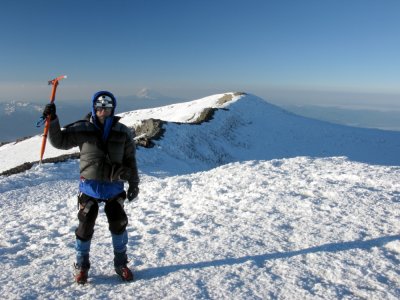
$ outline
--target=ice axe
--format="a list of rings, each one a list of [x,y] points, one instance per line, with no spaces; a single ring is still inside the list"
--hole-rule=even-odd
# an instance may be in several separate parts
[[[45,150],[48,132],[49,130],[50,120],[50,116],[47,116],[44,121],[45,121],[45,125],[44,130],[42,141],[40,156],[40,160],[39,163],[42,164],[42,161]],[[50,103],[53,103],[55,100],[55,96],[57,88],[59,81],[68,77],[65,75],[56,78],[47,82],[49,83],[47,84],[52,85],[52,89],[50,99]]]

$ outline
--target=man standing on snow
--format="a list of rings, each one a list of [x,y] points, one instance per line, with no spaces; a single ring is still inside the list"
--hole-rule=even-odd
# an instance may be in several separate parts
[[[80,159],[79,210],[78,214],[79,224],[75,232],[76,236],[76,246],[75,281],[80,284],[86,284],[88,276],[88,271],[90,267],[89,256],[91,241],[94,231],[95,222],[98,214],[99,202],[105,202],[104,208],[108,221],[111,233],[114,252],[114,265],[116,273],[125,281],[133,281],[133,274],[127,266],[127,249],[128,237],[126,229],[128,222],[127,216],[124,210],[124,202],[126,198],[130,201],[137,197],[139,190],[138,186],[139,180],[135,154],[135,146],[131,130],[119,122],[120,118],[114,115],[116,104],[116,100],[112,93],[105,91],[100,91],[93,96],[91,113],[84,119],[71,124],[61,130],[54,103],[47,104],[43,112],[44,117],[50,116],[49,138],[52,145],[59,149],[68,149],[79,146],[80,152]],[[128,181],[129,188],[126,194],[124,188],[124,181]]]

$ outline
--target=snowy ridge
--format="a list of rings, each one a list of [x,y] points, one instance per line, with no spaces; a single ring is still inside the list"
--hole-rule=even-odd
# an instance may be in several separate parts
[[[204,108],[222,108],[227,105],[224,103],[219,103],[221,98],[223,99],[226,94],[231,103],[241,98],[240,94],[236,97],[233,93],[219,94],[188,102],[151,109],[145,109],[119,114],[122,118],[121,122],[128,126],[133,127],[145,119],[154,118],[172,122],[191,123],[191,120],[195,120],[201,113]],[[28,163],[37,162],[40,151],[42,137],[38,135],[22,141],[6,144],[0,147],[0,173],[28,162]],[[44,158],[52,158],[68,154],[78,153],[78,148],[74,148],[69,150],[60,150],[55,148],[48,142],[46,146],[46,150]]]
[[[222,108],[226,107],[242,98],[246,98],[247,95],[243,93],[227,93],[225,94],[218,94],[189,102],[181,103],[154,108],[138,110],[120,114],[122,118],[122,122],[129,126],[133,126],[142,120],[151,118],[171,122],[190,123],[198,117],[204,108]]]
[[[72,265],[74,258],[74,231],[77,224],[76,207],[77,179],[79,175],[77,160],[37,166],[25,172],[6,177],[0,175],[0,224],[2,231],[0,238],[0,296],[6,299],[234,299],[398,299],[400,295],[400,273],[398,267],[400,260],[400,171],[398,153],[399,134],[392,132],[359,129],[320,122],[290,114],[251,95],[239,96],[221,105],[216,103],[223,95],[207,97],[218,109],[211,121],[198,125],[167,123],[165,136],[151,149],[138,148],[138,162],[141,179],[139,199],[125,205],[129,220],[129,257],[136,276],[136,282],[124,285],[113,273],[111,240],[102,204],[97,222],[92,247],[89,285],[81,287],[72,281]],[[150,117],[189,123],[192,117],[183,110],[189,108],[188,103],[172,113],[172,107],[123,114],[123,121],[130,126]],[[6,155],[5,147],[16,156],[30,157],[36,137],[17,144],[8,144],[0,148],[1,156]],[[11,155],[0,162],[0,166],[7,170],[14,162]],[[51,150],[45,155],[61,155],[66,151]]]
[[[170,174],[180,174],[186,172],[207,170],[230,162],[249,160],[267,160],[302,156],[321,157],[344,156],[355,161],[384,165],[400,165],[400,132],[395,132],[356,128],[327,123],[295,115],[267,103],[258,97],[247,95],[234,102],[228,102],[224,110],[217,110],[212,121],[196,126],[169,123],[165,126],[166,132],[163,139],[156,142],[157,147],[149,150],[139,149],[144,168],[161,169]],[[127,119],[123,121],[128,125],[136,123],[136,118]]]
[[[396,132],[348,127],[315,120],[295,115],[270,104],[255,96],[241,93],[229,93],[215,95],[188,102],[156,108],[139,110],[120,114],[123,123],[130,127],[134,127],[140,124],[142,120],[153,118],[169,122],[165,127],[166,131],[165,137],[156,143],[157,147],[150,150],[140,149],[139,159],[143,159],[143,165],[170,173],[193,171],[194,163],[198,171],[208,169],[222,164],[243,160],[284,158],[302,156],[320,157],[345,156],[352,160],[383,165],[400,165],[400,132]],[[41,144],[39,135],[17,143],[11,143],[0,147],[0,173],[28,162],[37,162]],[[213,121],[197,126],[189,125],[207,108],[217,108]],[[47,143],[45,159],[78,152],[77,148],[66,151],[56,149]],[[171,160],[176,161],[177,168],[169,170]],[[190,123],[187,125],[175,124],[171,122]],[[164,167],[159,165],[168,162]]]

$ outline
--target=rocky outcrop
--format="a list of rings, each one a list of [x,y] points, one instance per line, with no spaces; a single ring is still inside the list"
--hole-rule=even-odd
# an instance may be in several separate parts
[[[0,172],[0,177],[1,175],[8,176],[19,173],[23,172],[32,168],[33,165],[39,163],[39,161],[35,161],[33,162],[27,162],[21,165],[11,169],[5,171],[1,173]],[[72,154],[62,155],[57,157],[49,158],[42,160],[42,163],[55,163],[64,162],[70,159],[77,159],[81,156],[80,155],[79,153],[76,153]]]
[[[136,144],[146,148],[150,148],[154,146],[153,140],[161,139],[165,131],[163,127],[164,121],[157,119],[148,119],[141,121],[140,125],[135,126],[134,130],[136,135],[135,140]]]

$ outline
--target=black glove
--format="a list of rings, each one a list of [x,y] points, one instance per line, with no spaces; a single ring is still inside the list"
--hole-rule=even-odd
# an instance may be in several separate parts
[[[131,182],[133,183],[129,183],[129,187],[127,193],[127,197],[129,201],[131,201],[137,197],[139,193],[139,189],[138,184],[137,182]]]
[[[51,120],[57,119],[56,118],[56,107],[54,103],[50,103],[46,105],[43,111],[43,117],[46,118],[47,118],[49,115]]]

